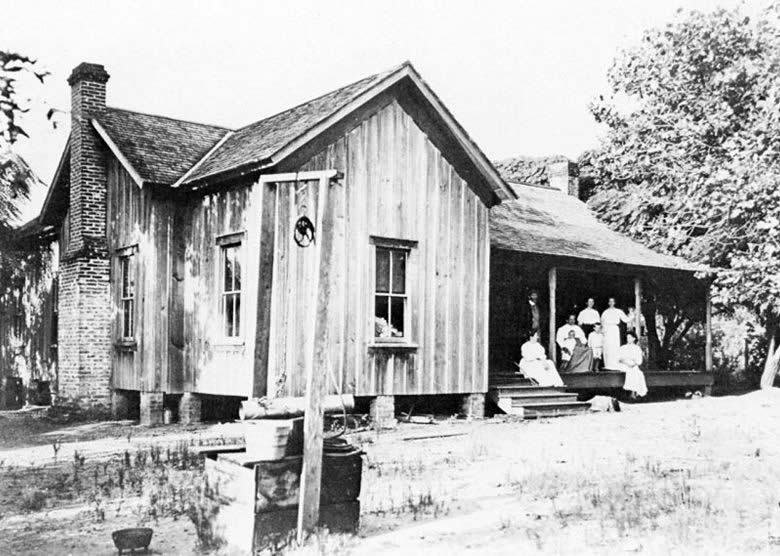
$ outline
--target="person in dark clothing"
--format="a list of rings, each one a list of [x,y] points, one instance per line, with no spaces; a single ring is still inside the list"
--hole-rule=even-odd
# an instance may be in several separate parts
[[[521,303],[520,312],[520,330],[524,331],[534,331],[538,332],[543,346],[544,340],[547,334],[547,308],[543,306],[539,298],[539,294],[537,290],[531,290],[528,295],[527,299]]]

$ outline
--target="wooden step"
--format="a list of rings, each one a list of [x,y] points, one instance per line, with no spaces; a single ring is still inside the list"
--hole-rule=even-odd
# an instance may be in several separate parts
[[[590,409],[590,404],[586,402],[576,402],[553,404],[546,404],[542,403],[534,404],[526,404],[522,406],[525,418],[533,418],[552,417],[567,416],[586,412]]]
[[[503,386],[490,386],[490,390],[494,390],[504,396],[511,396],[515,395],[522,396],[529,396],[537,393],[541,394],[545,393],[550,394],[573,394],[573,392],[568,392],[565,386],[528,386],[522,385],[508,384]]]
[[[568,403],[577,401],[577,393],[537,393],[535,394],[523,395],[501,396],[503,398],[510,398],[513,404],[529,404],[542,402],[545,403]]]
[[[554,401],[538,401],[524,402],[520,400],[514,400],[513,398],[512,403],[514,407],[522,407],[527,410],[558,409],[565,409],[585,407],[589,409],[590,405],[588,402],[580,402],[575,399],[568,401],[562,401],[558,402]]]
[[[577,401],[577,394],[568,392],[563,387],[545,387],[514,384],[510,386],[492,386],[490,390],[490,397],[502,411],[508,414],[522,414],[529,418],[570,415],[586,411],[590,408],[590,403]]]

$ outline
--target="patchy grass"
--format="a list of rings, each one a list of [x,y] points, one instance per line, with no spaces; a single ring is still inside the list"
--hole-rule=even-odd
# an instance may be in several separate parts
[[[771,553],[778,551],[771,538],[771,523],[780,513],[780,444],[780,398],[752,395],[741,397],[633,405],[623,412],[519,423],[485,422],[406,426],[392,433],[360,432],[349,436],[367,452],[361,496],[361,530],[359,538],[319,532],[302,547],[276,547],[286,554],[515,553],[612,554],[621,552],[714,554]],[[22,524],[31,531],[7,533],[0,521],[0,538],[35,539],[35,553],[48,553],[58,546],[56,539],[72,528],[80,533],[70,546],[73,553],[88,553],[83,542],[107,542],[110,529],[150,522],[155,528],[155,551],[159,543],[176,541],[174,554],[192,550],[222,555],[226,551],[210,546],[209,515],[215,509],[203,503],[204,487],[200,466],[184,443],[170,447],[121,452],[101,461],[79,454],[57,464],[21,469],[6,466],[0,469],[0,511],[8,516],[31,516]],[[78,521],[59,522],[40,516],[70,504],[81,505]],[[419,431],[431,437],[424,440],[406,440]]]

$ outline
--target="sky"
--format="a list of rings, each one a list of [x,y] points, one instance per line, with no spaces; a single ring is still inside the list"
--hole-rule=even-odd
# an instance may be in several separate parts
[[[48,2],[32,0],[0,0],[0,50],[13,50],[35,58],[51,74],[42,86],[30,79],[22,84],[22,93],[31,99],[31,111],[23,122],[31,138],[19,142],[15,148],[47,184],[51,180],[67,136],[67,113],[56,129],[44,118],[47,107],[69,109],[69,90],[66,81],[71,69],[84,60],[104,64],[111,77],[108,83],[108,105],[231,127],[240,127],[351,82],[410,60],[489,158],[496,160],[522,154],[533,156],[560,154],[573,158],[597,144],[601,131],[588,110],[588,102],[607,89],[606,72],[619,50],[637,44],[646,28],[666,25],[680,8],[705,10],[742,5],[747,12],[759,10],[767,1],[699,0],[548,0],[499,2],[490,0],[300,1],[88,1]]]

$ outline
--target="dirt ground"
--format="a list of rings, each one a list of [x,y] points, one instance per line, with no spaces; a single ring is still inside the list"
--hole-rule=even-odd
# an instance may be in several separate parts
[[[621,413],[601,413],[538,421],[443,421],[436,425],[401,425],[391,432],[366,431],[349,436],[367,452],[361,496],[361,533],[356,537],[324,534],[305,547],[287,552],[322,554],[604,554],[627,553],[662,554],[779,554],[780,511],[780,389],[737,396],[625,405]],[[199,554],[193,523],[184,516],[153,518],[144,513],[148,500],[133,493],[111,494],[102,506],[88,499],[67,500],[49,491],[42,508],[32,509],[19,502],[20,496],[0,498],[0,554],[113,554],[110,531],[144,523],[154,528],[153,554]],[[52,474],[41,470],[62,466],[67,476],[75,452],[99,460],[146,446],[188,442],[221,442],[241,435],[240,425],[229,424],[185,430],[179,427],[148,429],[117,423],[107,438],[80,437],[72,444],[64,440],[55,464],[51,446],[35,437],[0,448],[0,491],[12,489],[3,477],[16,476],[16,489],[26,481],[43,485]],[[129,439],[118,431],[133,431]]]

